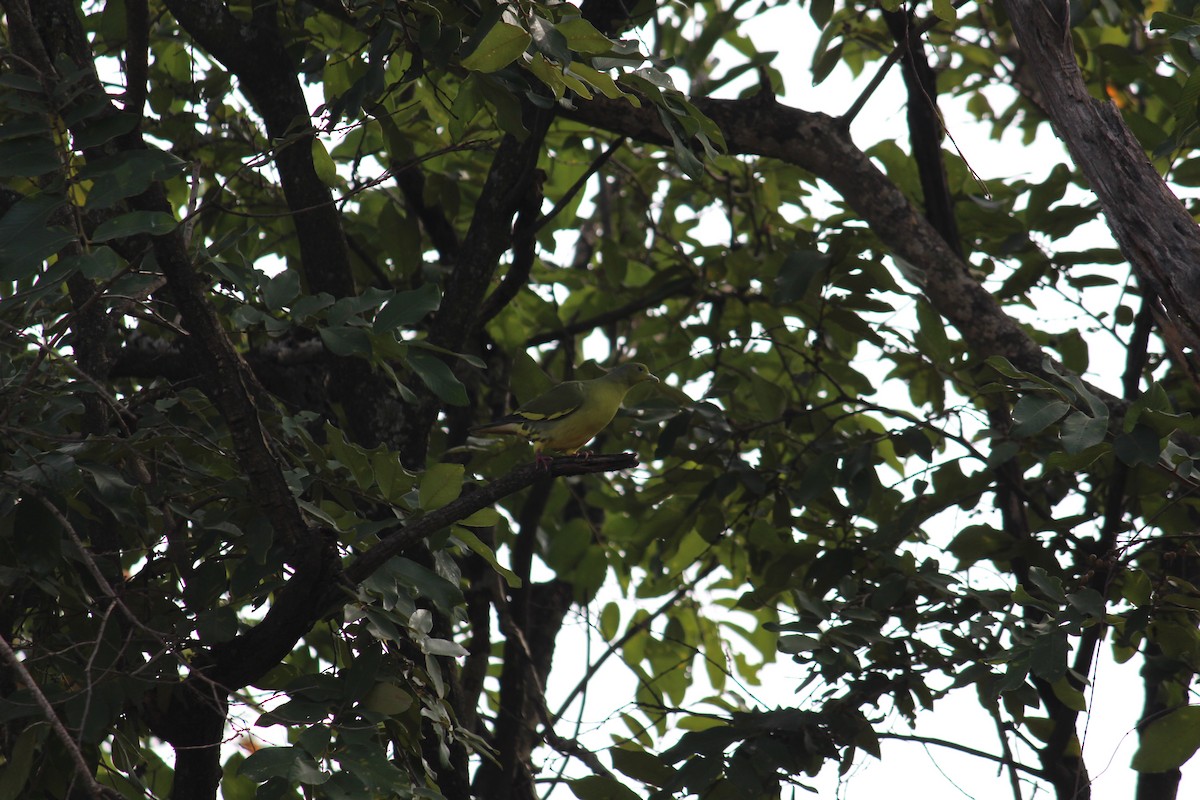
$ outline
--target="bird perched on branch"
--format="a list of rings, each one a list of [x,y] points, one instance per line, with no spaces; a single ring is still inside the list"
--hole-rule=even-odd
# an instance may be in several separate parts
[[[573,455],[611,422],[629,390],[643,381],[659,381],[644,364],[631,362],[620,365],[601,377],[592,380],[564,382],[524,404],[511,414],[470,430],[472,434],[522,436],[534,443],[537,463],[541,464],[550,460],[542,454],[543,450],[551,450]]]

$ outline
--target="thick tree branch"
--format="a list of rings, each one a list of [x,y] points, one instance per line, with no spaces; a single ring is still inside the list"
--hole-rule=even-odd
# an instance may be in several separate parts
[[[513,219],[536,178],[536,165],[545,135],[553,116],[551,111],[534,108],[526,116],[530,132],[523,141],[510,134],[503,138],[494,158],[461,249],[461,257],[446,281],[443,301],[430,333],[432,343],[454,351],[460,350],[478,323],[478,313],[500,257],[511,246]]]
[[[853,143],[846,128],[834,118],[773,103],[695,98],[691,101],[720,127],[731,152],[776,158],[802,167],[830,184],[868,223],[875,234],[898,256],[924,273],[923,290],[939,313],[955,326],[973,351],[982,356],[1001,355],[1023,370],[1041,374],[1045,354],[1017,323],[1002,310],[990,293],[969,275],[964,263],[909,200]],[[570,111],[569,115],[594,126],[648,142],[671,146],[671,140],[650,102],[637,109],[624,102],[597,98]]]
[[[149,65],[149,15],[148,0],[125,0],[125,16],[128,41],[125,54],[126,76],[126,91],[123,100],[124,112],[134,114],[138,117],[142,117],[147,94],[147,85]]]
[[[240,84],[262,117],[268,134],[278,146],[275,155],[284,195],[292,213],[309,292],[326,291],[339,298],[355,293],[341,219],[330,190],[317,176],[310,149],[315,134],[294,63],[276,23],[275,2],[256,3],[257,12],[249,24],[237,19],[219,0],[167,0],[166,5],[184,30],[206,50],[238,76]]]
[[[903,52],[902,73],[908,96],[906,106],[910,145],[921,183],[926,217],[960,259],[963,253],[942,154],[943,123],[937,105],[937,78],[927,59],[921,34],[915,26],[911,10],[884,12],[884,18],[898,46]]]
[[[421,539],[497,502],[502,498],[521,490],[544,478],[614,471],[634,468],[639,462],[632,452],[584,457],[562,457],[554,459],[545,467],[534,464],[523,466],[456,500],[384,535],[380,541],[356,558],[345,570],[345,579],[352,585],[359,584],[390,559]],[[326,596],[335,597],[340,591],[335,592]]]
[[[170,0],[165,4],[188,34],[238,76],[240,85],[264,120],[267,133],[276,145],[275,160],[284,197],[293,219],[304,275],[309,293],[327,292],[338,298],[356,294],[348,247],[340,215],[328,186],[318,177],[311,152],[315,133],[298,75],[297,65],[279,28],[276,2],[256,3],[251,24],[240,21],[218,0]],[[334,403],[345,408],[345,420],[354,441],[370,448],[384,442],[394,447],[399,445],[397,421],[404,413],[392,387],[358,358],[333,358],[330,363],[332,378],[328,389]]]
[[[1090,97],[1075,56],[1069,27],[1067,3],[1048,0],[1006,0],[1005,5],[1023,56],[1035,76],[1056,132],[1097,195],[1115,239],[1141,281],[1154,290],[1192,348],[1200,351],[1200,309],[1194,301],[1200,294],[1200,230],[1185,208],[1158,174],[1113,103]]]
[[[512,245],[513,219],[536,178],[536,165],[546,133],[553,118],[553,112],[528,105],[525,122],[529,132],[523,140],[508,133],[501,139],[473,213],[471,224],[459,250],[459,256],[444,283],[442,303],[430,328],[429,342],[453,352],[461,351],[480,324],[480,313],[487,290],[502,255]],[[427,392],[403,420],[401,459],[407,465],[421,465],[425,462],[429,433],[443,404]]]

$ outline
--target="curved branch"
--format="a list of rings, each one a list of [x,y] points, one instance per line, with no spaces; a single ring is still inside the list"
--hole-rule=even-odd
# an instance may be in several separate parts
[[[746,100],[691,99],[694,105],[721,128],[731,153],[760,155],[797,165],[829,183],[854,208],[895,255],[924,272],[923,290],[938,312],[954,326],[973,351],[983,356],[1002,355],[1021,370],[1040,374],[1046,355],[1013,318],[1006,315],[989,291],[970,277],[964,263],[897,186],[887,178],[852,141],[847,128],[835,118],[756,99]],[[565,113],[588,124],[647,142],[671,147],[671,138],[660,122],[657,108],[648,102],[636,109],[626,102],[597,98]]]

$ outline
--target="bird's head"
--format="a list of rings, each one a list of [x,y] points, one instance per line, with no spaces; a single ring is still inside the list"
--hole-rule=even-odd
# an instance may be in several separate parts
[[[650,372],[645,364],[634,362],[620,364],[606,375],[606,379],[630,387],[645,381],[659,382],[658,378]]]

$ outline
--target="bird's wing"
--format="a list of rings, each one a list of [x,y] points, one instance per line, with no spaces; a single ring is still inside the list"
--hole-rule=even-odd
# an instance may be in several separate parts
[[[568,381],[555,386],[545,393],[534,398],[517,409],[512,415],[528,421],[548,421],[561,418],[578,410],[585,400],[584,384],[580,381]]]

